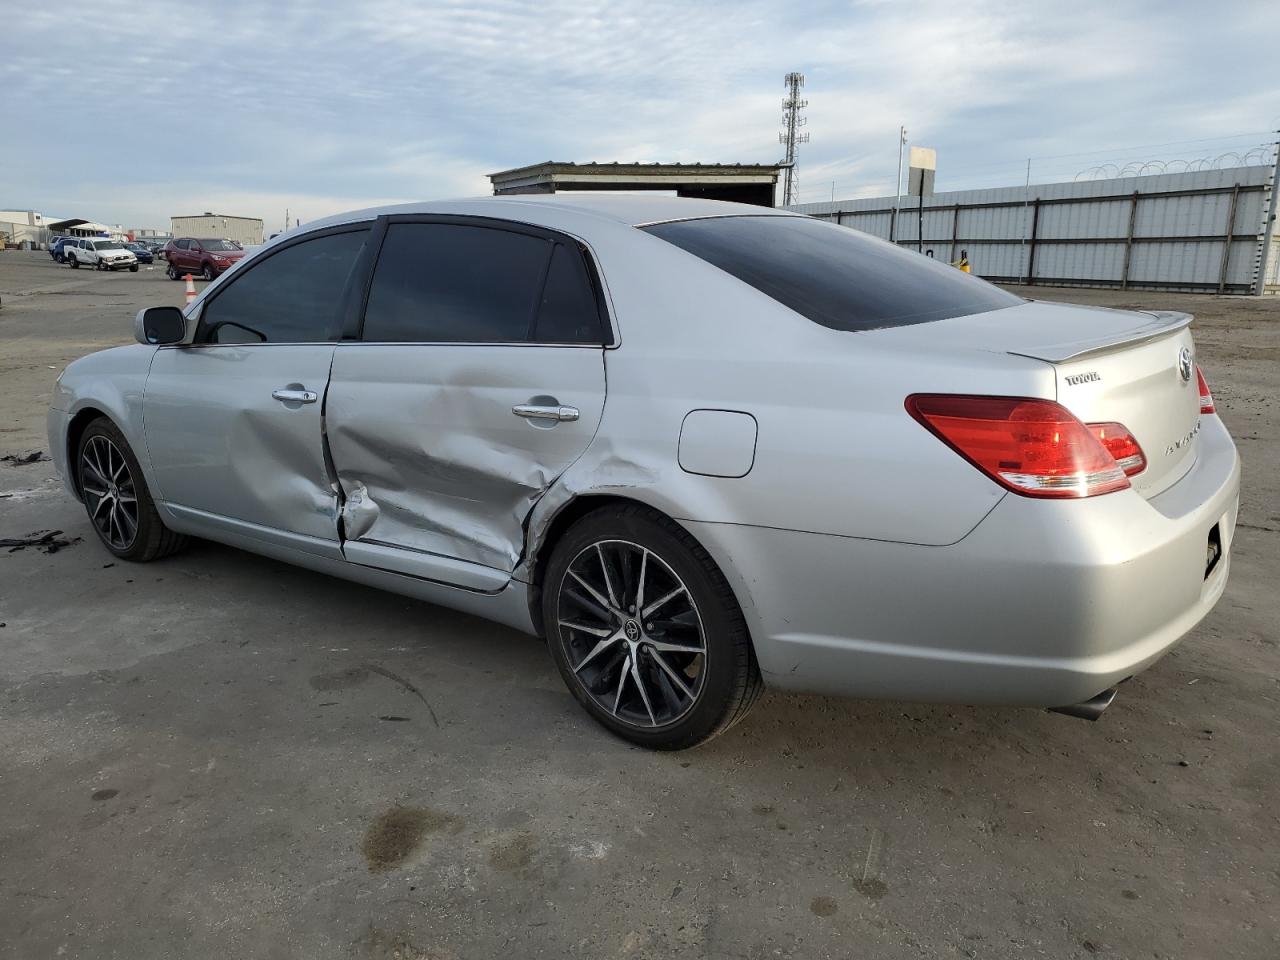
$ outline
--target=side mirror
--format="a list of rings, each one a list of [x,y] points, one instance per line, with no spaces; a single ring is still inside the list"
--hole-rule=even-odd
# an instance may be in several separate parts
[[[186,331],[186,322],[182,312],[179,308],[171,306],[158,306],[140,310],[135,319],[135,338],[144,345],[162,345],[179,343],[184,340]]]

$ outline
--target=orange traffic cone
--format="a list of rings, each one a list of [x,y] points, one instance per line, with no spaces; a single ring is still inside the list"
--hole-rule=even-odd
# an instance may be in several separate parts
[[[191,304],[196,297],[196,292],[192,275],[189,272],[185,277],[186,284],[185,299],[187,305]]]

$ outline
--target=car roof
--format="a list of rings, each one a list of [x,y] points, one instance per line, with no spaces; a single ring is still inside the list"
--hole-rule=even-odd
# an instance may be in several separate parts
[[[541,209],[549,213],[580,215],[585,219],[606,220],[619,224],[639,226],[676,220],[732,216],[798,216],[788,211],[754,205],[696,198],[686,198],[657,195],[563,193],[548,195],[511,195],[417,202],[363,209],[312,221],[304,226],[309,230],[385,216],[423,214],[455,214],[527,221]]]

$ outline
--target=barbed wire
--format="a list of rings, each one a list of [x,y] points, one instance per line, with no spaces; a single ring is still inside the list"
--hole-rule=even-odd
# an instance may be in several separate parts
[[[1212,137],[1049,155],[1031,155],[1035,183],[1059,182],[1224,168],[1234,166],[1270,165],[1274,151],[1275,130],[1265,130]],[[892,185],[880,190],[865,191],[866,179],[851,170],[875,155],[873,151],[864,151],[857,155],[810,165],[807,184],[801,194],[801,202],[820,202],[843,192],[846,200],[892,192]],[[1027,160],[989,162],[963,166],[958,173],[947,170],[947,189],[980,189],[995,182],[1003,186],[1020,184],[1025,176]],[[1225,152],[1216,156],[1191,159],[1169,159],[1127,158],[1136,152],[1215,143]],[[1055,161],[1108,155],[1107,161],[1081,170],[1073,170],[1070,164]],[[856,196],[851,193],[851,180],[858,176]],[[891,180],[893,169],[886,167]],[[1256,138],[1269,138],[1261,143]],[[1194,149],[1213,149],[1202,146]]]
[[[1273,149],[1270,144],[1262,144],[1243,152],[1231,151],[1212,157],[1192,159],[1129,161],[1122,166],[1117,163],[1105,163],[1079,171],[1073,178],[1075,182],[1102,179],[1110,179],[1157,174],[1190,172],[1252,166],[1269,166],[1274,160]]]

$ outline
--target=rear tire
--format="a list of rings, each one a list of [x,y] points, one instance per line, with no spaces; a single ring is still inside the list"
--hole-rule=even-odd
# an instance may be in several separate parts
[[[567,687],[587,712],[614,734],[649,749],[676,750],[694,746],[720,734],[743,718],[758,698],[763,686],[743,615],[729,585],[708,553],[687,531],[660,513],[638,505],[604,507],[579,518],[555,545],[542,580],[542,615],[549,648]]]
[[[73,255],[67,258],[69,263],[72,269],[78,269],[79,265],[78,259]]]
[[[171,262],[167,267],[166,274],[170,280],[177,281],[181,279],[174,265]]]
[[[110,419],[101,416],[86,427],[77,446],[75,464],[76,476],[90,522],[103,545],[116,557],[136,562],[148,562],[171,554],[185,546],[187,538],[168,529],[159,516],[139,464],[123,434]]]

